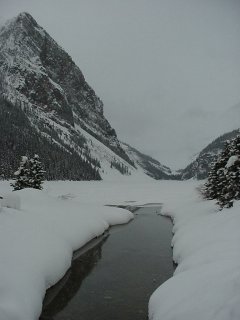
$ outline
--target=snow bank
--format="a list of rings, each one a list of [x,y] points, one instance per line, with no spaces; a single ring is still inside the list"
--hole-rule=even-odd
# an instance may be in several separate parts
[[[17,194],[11,193],[12,194],[8,194],[1,196],[4,198],[1,201],[1,206],[3,207],[12,208],[18,210],[20,210],[21,204],[20,198]]]
[[[174,234],[172,242],[173,248],[173,258],[179,264],[173,276],[174,277],[167,281],[155,291],[150,300],[149,307],[149,316],[150,320],[204,320],[240,320],[240,252],[239,248],[240,240],[240,204],[236,203],[232,209],[225,209],[220,212],[216,210],[216,207],[213,201],[204,201],[199,198],[196,191],[192,191],[188,190],[182,199],[175,199],[172,204],[168,203],[166,209],[174,219]]]
[[[73,252],[93,238],[100,235],[112,224],[126,223],[132,218],[132,214],[126,210],[115,208],[105,207],[93,204],[84,205],[73,200],[63,200],[49,195],[44,192],[31,189],[26,189],[14,192],[14,198],[11,199],[10,205],[15,204],[16,196],[20,197],[22,205],[20,210],[3,207],[0,214],[0,320],[29,320],[38,319],[42,305],[42,300],[45,294],[45,290],[59,280],[65,273],[70,266]]]
[[[225,167],[228,168],[229,168],[234,165],[235,165],[236,162],[240,160],[239,159],[238,155],[234,155],[229,158],[227,163]]]
[[[41,310],[41,304],[46,288],[56,282],[65,272],[70,265],[72,252],[94,237],[100,234],[111,224],[127,222],[132,216],[127,211],[111,207],[104,207],[105,204],[130,204],[163,203],[163,213],[172,217],[174,221],[173,256],[178,265],[174,275],[154,292],[149,302],[149,315],[151,320],[240,320],[240,231],[240,203],[235,203],[233,208],[222,210],[219,214],[213,201],[203,201],[195,190],[199,183],[193,181],[181,182],[173,181],[129,182],[46,182],[44,192],[29,190],[17,192],[21,199],[21,211],[3,207],[0,216],[0,320],[36,320]],[[8,182],[0,182],[0,194],[11,191]]]

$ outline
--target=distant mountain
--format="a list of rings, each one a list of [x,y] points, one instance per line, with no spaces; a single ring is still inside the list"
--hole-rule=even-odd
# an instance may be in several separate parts
[[[225,142],[235,137],[240,133],[239,129],[237,129],[222,135],[216,139],[204,148],[198,155],[195,160],[191,163],[184,169],[179,171],[179,176],[184,180],[192,178],[201,179],[205,179],[207,176],[210,169],[210,165],[217,157],[219,153],[223,150]]]
[[[151,177],[155,179],[171,179],[172,177],[171,169],[168,167],[163,165],[158,161],[149,156],[142,153],[137,150],[129,145],[125,143],[121,143],[122,148],[123,148],[128,155],[132,162],[134,162],[136,168],[140,168],[143,169],[146,174]]]
[[[81,71],[71,58],[42,27],[41,28],[29,13],[21,13],[15,18],[6,23],[0,30],[0,113],[1,117],[0,136],[1,149],[0,158],[0,177],[9,178],[19,162],[21,155],[38,153],[44,161],[48,179],[63,179],[84,180],[99,179],[112,176],[131,175],[137,175],[146,171],[145,166],[137,165],[125,147],[120,143],[115,132],[104,115],[102,102],[86,81]],[[160,170],[154,174],[153,170],[151,176],[157,179],[161,177]]]

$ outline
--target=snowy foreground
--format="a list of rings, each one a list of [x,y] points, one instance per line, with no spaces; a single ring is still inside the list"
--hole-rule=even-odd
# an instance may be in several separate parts
[[[175,275],[152,294],[149,306],[149,316],[151,320],[201,320],[225,320],[240,319],[240,204],[236,203],[233,209],[224,210],[219,214],[213,202],[202,200],[196,190],[198,183],[194,182],[148,181],[144,183],[123,182],[47,182],[43,192],[30,189],[14,192],[21,199],[21,207],[16,199],[9,199],[1,204],[0,220],[0,320],[37,320],[41,311],[45,290],[59,280],[69,268],[73,251],[82,246],[91,239],[103,233],[111,225],[129,222],[133,215],[126,210],[105,206],[105,204],[123,204],[133,200],[138,204],[164,202],[163,213],[172,217],[174,221],[173,231],[174,259],[178,264]],[[11,191],[8,182],[0,182],[0,196]],[[6,208],[9,204],[17,209]]]

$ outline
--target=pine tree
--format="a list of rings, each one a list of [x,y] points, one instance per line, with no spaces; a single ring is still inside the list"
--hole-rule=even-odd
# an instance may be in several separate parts
[[[15,180],[15,183],[11,183],[11,187],[12,185],[14,189],[14,191],[19,190],[30,187],[29,182],[29,162],[28,157],[24,156],[22,156],[22,160],[21,161],[20,166],[16,172],[15,171],[13,180]]]
[[[41,162],[39,161],[39,157],[36,153],[33,158],[29,160],[29,184],[30,184],[32,188],[39,189],[41,190],[42,188],[42,184],[44,180],[44,176],[45,170],[44,172]]]
[[[232,207],[233,205],[233,200],[239,200],[240,198],[240,136],[237,136],[237,137],[231,140],[229,153],[229,157],[224,169],[224,179],[223,181],[221,193],[218,199],[218,204],[219,204],[221,208],[226,207]]]
[[[216,160],[212,163],[210,173],[209,171],[208,179],[204,186],[203,190],[204,196],[208,199],[212,200],[213,199],[218,199],[222,191],[222,188],[224,184],[224,169],[227,162],[229,158],[230,146],[230,142],[229,140],[225,143],[225,147]]]
[[[203,192],[207,199],[216,199],[218,204],[221,209],[225,207],[228,208],[233,206],[233,200],[240,200],[240,136],[238,136],[227,142],[224,149],[221,153],[218,158],[212,166],[209,174],[208,179],[204,187]]]
[[[44,173],[45,171],[43,170],[41,162],[39,161],[39,157],[36,153],[33,158],[29,159],[28,157],[24,156],[22,158],[19,169],[14,173],[15,178],[14,176],[15,183],[11,183],[11,187],[12,185],[14,189],[14,191],[19,190],[26,188],[29,188],[42,189],[42,185],[44,178]]]

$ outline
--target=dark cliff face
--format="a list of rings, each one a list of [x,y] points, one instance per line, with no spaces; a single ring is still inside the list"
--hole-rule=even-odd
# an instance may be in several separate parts
[[[74,121],[85,126],[96,135],[101,137],[106,142],[116,147],[120,147],[114,130],[113,130],[103,114],[103,104],[94,91],[86,82],[82,73],[70,57],[28,13],[22,13],[12,20],[0,31],[0,67],[5,87],[7,87],[6,94],[9,96],[10,100],[15,99],[18,104],[29,105],[39,109],[47,114],[51,113],[52,118],[56,116],[74,127]]]
[[[67,128],[78,125],[96,138],[122,158],[128,162],[132,163],[120,145],[115,131],[104,116],[103,111],[103,102],[98,98],[93,89],[89,86],[80,70],[69,56],[44,29],[40,27],[30,14],[26,13],[21,13],[15,18],[9,21],[0,31],[0,61],[1,85],[4,96],[10,102],[26,111],[34,124],[38,127],[39,119],[43,122],[51,120],[51,121]]]
[[[28,13],[22,13],[16,18],[10,21],[0,32],[0,39],[1,45],[0,50],[1,62],[0,66],[2,73],[6,95],[12,100],[14,100],[19,104],[32,106],[46,113],[53,112],[63,120],[73,125],[73,116],[72,111],[67,101],[65,94],[58,84],[53,81],[49,76],[46,68],[40,58],[45,39],[49,39],[56,48],[58,48],[57,44],[53,41],[47,33],[37,25],[36,21]]]
[[[113,170],[125,175],[137,174],[136,171],[140,170],[154,178],[161,179],[168,177],[168,169],[152,159],[138,155],[142,160],[137,162],[129,150],[120,143],[114,130],[104,116],[102,102],[85,80],[81,71],[71,58],[42,27],[41,28],[29,13],[21,13],[0,29],[0,112],[5,120],[0,128],[0,136],[5,131],[4,150],[10,156],[1,160],[7,165],[0,169],[0,176],[9,177],[21,152],[26,154],[39,153],[46,165],[47,174],[49,179],[65,179],[84,180],[99,179],[103,176],[110,176]],[[24,132],[23,139],[15,139],[14,134],[19,135],[19,132]],[[13,117],[16,113],[14,124],[8,116],[10,110]],[[24,122],[27,130],[23,130],[20,122]],[[12,140],[12,146],[8,147],[7,140]],[[5,121],[8,125],[4,126]],[[7,173],[5,167],[8,167]]]

